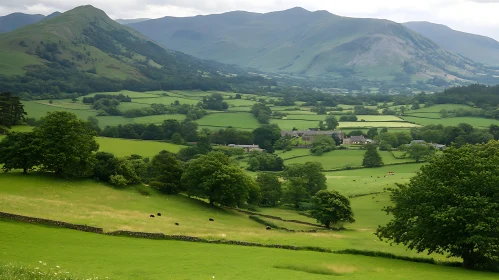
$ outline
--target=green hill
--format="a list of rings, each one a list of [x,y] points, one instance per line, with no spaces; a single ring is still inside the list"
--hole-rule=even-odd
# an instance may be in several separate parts
[[[491,38],[484,36],[457,31],[450,28],[444,25],[436,24],[428,22],[406,22],[404,25],[430,39],[438,44],[442,47],[451,51],[469,58],[481,63],[492,65],[499,65],[499,42]]]
[[[356,76],[364,78],[391,79],[395,77],[402,83],[439,77],[450,80],[473,77],[482,70],[472,61],[447,51],[428,39],[400,24],[386,20],[349,18],[334,15],[325,11],[310,12],[301,8],[296,8],[288,10],[263,14],[244,12],[230,12],[225,14],[179,18],[169,17],[129,24],[133,28],[169,48],[182,51],[201,58],[249,67],[268,72],[289,73],[294,75],[344,77]]]
[[[0,75],[4,75],[0,85],[5,90],[10,90],[15,92],[52,93],[64,92],[69,93],[75,92],[86,93],[94,91],[111,91],[126,88],[146,89],[151,88],[200,88],[206,80],[218,76],[224,65],[212,62],[208,62],[174,51],[163,48],[137,32],[112,20],[102,11],[90,6],[81,6],[57,16],[0,35]],[[25,80],[14,76],[16,75],[26,76]]]

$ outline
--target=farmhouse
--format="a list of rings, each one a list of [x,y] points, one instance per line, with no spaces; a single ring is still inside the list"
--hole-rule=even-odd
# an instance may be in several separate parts
[[[373,142],[372,140],[368,139],[367,139],[362,135],[360,136],[351,136],[350,138],[346,138],[343,140],[343,144],[346,145],[356,145],[369,143]]]
[[[244,152],[253,152],[251,151],[263,152],[263,148],[262,150],[258,145],[243,145],[229,144],[228,147],[235,148],[242,148],[246,151]]]
[[[296,137],[300,137],[305,141],[310,141],[314,140],[314,138],[320,135],[324,135],[329,136],[336,135],[340,140],[344,140],[344,135],[342,131],[320,131],[316,129],[310,129],[308,130],[284,131],[281,131],[281,136],[283,137],[287,135],[289,136]]]

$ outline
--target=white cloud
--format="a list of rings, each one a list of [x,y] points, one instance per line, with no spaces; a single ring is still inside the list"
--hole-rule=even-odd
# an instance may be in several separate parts
[[[499,0],[375,0],[284,0],[137,0],[0,0],[0,14],[7,14],[13,12],[38,13],[47,14],[56,11],[65,11],[77,6],[89,4],[104,10],[113,18],[156,18],[166,16],[191,16],[203,14],[219,13],[236,10],[243,10],[255,12],[266,12],[286,9],[298,6],[311,10],[325,10],[341,16],[383,18],[399,22],[412,21],[427,21],[444,24],[458,30],[491,36],[499,40],[499,18],[496,13],[499,9]]]

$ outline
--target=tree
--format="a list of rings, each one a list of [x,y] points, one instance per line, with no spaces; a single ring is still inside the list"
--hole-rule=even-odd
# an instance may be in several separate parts
[[[330,152],[336,148],[336,144],[335,140],[331,137],[324,135],[320,135],[316,137],[315,138],[312,144],[311,153],[317,156],[319,156],[326,152]]]
[[[422,252],[446,254],[452,257],[459,257],[463,259],[463,267],[468,268],[483,268],[499,261],[499,193],[499,142],[493,140],[487,144],[473,145],[466,145],[460,148],[452,147],[444,151],[441,156],[433,157],[407,185],[400,185],[392,191],[391,198],[393,205],[384,209],[394,217],[387,225],[378,228],[376,234],[381,239],[391,240],[395,243],[401,243],[412,249]]]
[[[174,133],[171,138],[172,142],[176,144],[182,144],[183,142],[182,135],[181,137],[180,133]]]
[[[24,111],[24,107],[21,102],[19,97],[13,95],[9,92],[0,93],[0,126],[5,126],[10,128],[14,125],[18,124],[22,121],[25,121],[26,112]]]
[[[42,118],[39,126],[34,129],[34,133],[40,141],[40,146],[41,153],[40,162],[44,169],[55,172],[58,176],[73,177],[85,177],[92,173],[95,157],[94,152],[98,150],[98,145],[95,139],[96,133],[87,122],[78,119],[75,114],[67,112],[58,111],[56,112],[48,113],[47,116]]]
[[[305,187],[308,193],[308,197],[315,195],[319,191],[327,188],[326,183],[326,178],[322,171],[323,171],[322,164],[315,162],[308,162],[304,164],[292,164],[287,166],[283,176],[289,180],[292,178],[299,178],[303,179],[305,183]]]
[[[263,124],[268,124],[272,114],[272,112],[271,108],[262,103],[256,103],[251,107],[251,112],[258,121]]]
[[[337,126],[338,128],[339,123],[335,116],[331,115],[330,115],[326,117],[326,123],[327,129],[331,130],[335,130]]]
[[[265,205],[276,206],[282,198],[283,193],[282,189],[282,185],[277,176],[271,173],[259,173],[256,178],[256,182],[260,188],[261,196],[261,204]]]
[[[232,164],[231,159],[222,153],[218,152],[211,152],[189,162],[182,176],[181,183],[186,188],[188,196],[194,196],[202,198],[207,198],[211,204],[218,203],[227,206],[233,206],[240,205],[247,201],[249,197],[249,192],[255,183],[253,179],[243,172],[241,168]]]
[[[376,146],[372,144],[367,144],[366,146],[365,144],[366,150],[366,151],[364,155],[362,166],[370,168],[375,167],[379,167],[383,165],[385,165],[384,164],[380,155],[377,150]]]
[[[407,154],[410,158],[416,160],[414,161],[419,162],[420,160],[424,160],[430,157],[435,154],[435,150],[430,146],[426,144],[413,143],[405,147]]]
[[[263,125],[253,131],[254,141],[255,144],[259,145],[260,148],[264,149],[270,153],[274,153],[274,146],[275,142],[281,138],[281,131],[278,125],[273,124],[271,125]]]
[[[324,121],[319,121],[318,126],[317,126],[320,131],[322,131],[326,130],[326,126],[324,125]]]
[[[370,128],[367,133],[367,136],[369,139],[373,139],[378,136],[378,128],[374,127],[372,128]]]
[[[293,205],[297,210],[300,206],[300,204],[306,200],[310,197],[307,191],[306,186],[306,180],[302,178],[296,177],[292,177],[294,178],[290,178],[286,184],[286,188],[283,197],[284,201]]]
[[[181,179],[183,171],[183,167],[180,161],[176,158],[174,154],[166,151],[161,151],[158,155],[154,156],[149,165],[149,175],[151,179],[150,185],[155,188],[164,193],[169,194],[176,194],[182,191],[181,184]]]
[[[351,223],[355,222],[353,213],[351,208],[349,199],[336,191],[331,191],[321,190],[312,198],[312,202],[313,206],[311,213],[312,217],[316,218],[318,222],[325,225],[329,229],[332,224],[335,225],[341,223]]]
[[[39,164],[40,153],[39,142],[38,138],[36,137],[34,133],[17,133],[9,133],[0,143],[0,164],[3,164],[2,169],[7,172],[13,169],[22,169],[25,174]]]

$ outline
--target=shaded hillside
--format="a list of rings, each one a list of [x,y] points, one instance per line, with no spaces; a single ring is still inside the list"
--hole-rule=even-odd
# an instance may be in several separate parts
[[[224,89],[228,86],[212,79],[222,75],[218,72],[229,69],[224,65],[212,62],[208,62],[174,51],[163,48],[135,31],[112,20],[102,11],[90,6],[82,6],[52,18],[0,35],[0,74],[7,76],[0,85],[4,90],[8,89],[14,92],[86,92],[104,90],[118,90],[124,88],[136,90],[170,88],[209,88]],[[27,76],[24,81],[13,75]]]
[[[428,39],[400,24],[385,20],[347,18],[334,15],[324,11],[310,12],[299,7],[289,10],[264,14],[241,12],[232,12],[223,14],[182,18],[167,17],[131,24],[133,28],[167,47],[202,58],[251,67],[268,72],[289,73],[295,75],[343,77],[357,76],[362,78],[395,79],[402,83],[439,77],[450,80],[473,77],[479,71],[474,62],[462,57],[452,54]]]
[[[481,63],[492,65],[499,65],[499,42],[491,38],[484,36],[457,31],[450,28],[444,25],[436,24],[428,22],[409,22],[404,24],[405,26],[419,33],[437,43],[442,47],[451,51],[469,58]]]
[[[35,15],[19,13],[13,13],[8,15],[0,17],[0,33],[3,33],[12,31],[18,28],[38,22],[44,19],[45,17],[44,15],[36,14]]]
[[[140,18],[138,19],[116,19],[115,21],[121,24],[128,25],[126,24],[138,23],[143,21],[152,20],[148,18]]]

